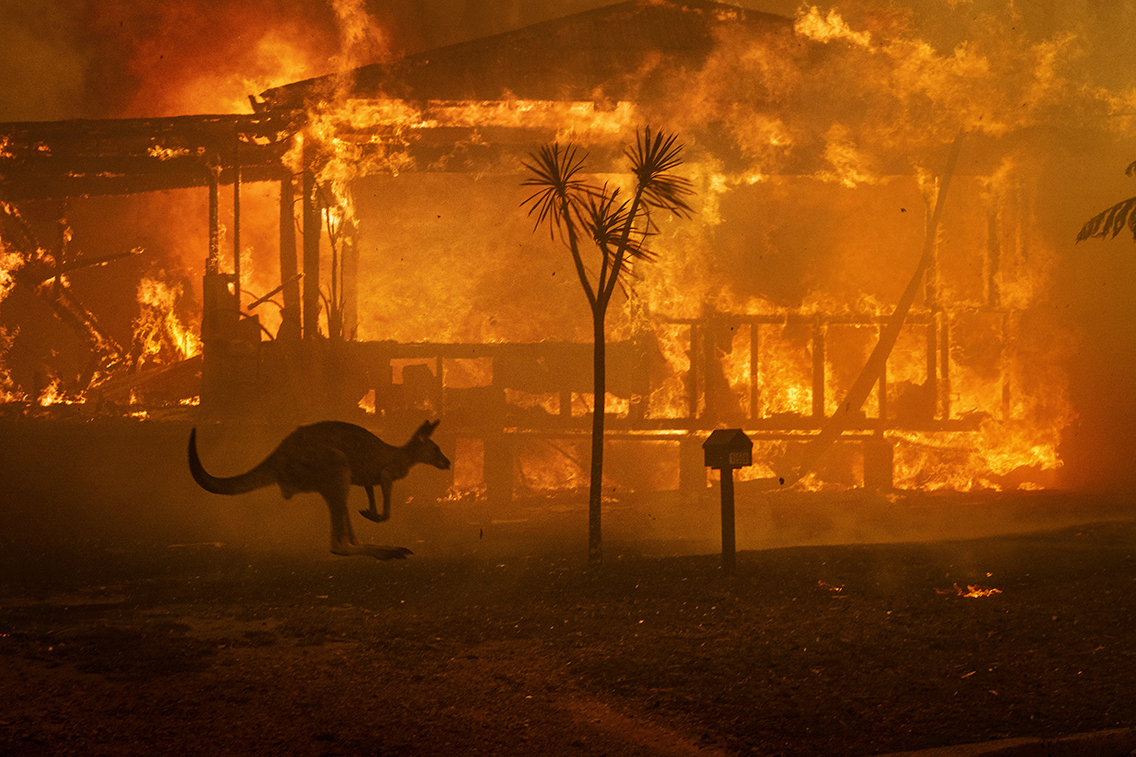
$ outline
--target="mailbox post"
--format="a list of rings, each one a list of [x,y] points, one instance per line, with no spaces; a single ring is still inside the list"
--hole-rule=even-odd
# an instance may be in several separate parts
[[[722,567],[724,574],[733,575],[736,562],[736,541],[733,469],[752,465],[752,442],[741,429],[720,429],[713,431],[703,444],[705,463],[707,467],[720,470],[721,490],[722,545]]]

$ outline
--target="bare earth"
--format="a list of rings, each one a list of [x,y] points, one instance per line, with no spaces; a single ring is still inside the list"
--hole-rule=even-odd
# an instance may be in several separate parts
[[[721,575],[718,556],[664,557],[611,553],[602,570],[589,572],[578,553],[446,558],[417,555],[404,563],[334,558],[320,550],[276,552],[208,543],[184,545],[29,542],[0,535],[0,755],[268,755],[718,755],[867,755],[1021,736],[1042,737],[1136,726],[1136,522],[1120,521],[1031,534],[909,544],[800,547],[741,552],[735,577]],[[983,598],[960,596],[969,584],[1001,590]]]

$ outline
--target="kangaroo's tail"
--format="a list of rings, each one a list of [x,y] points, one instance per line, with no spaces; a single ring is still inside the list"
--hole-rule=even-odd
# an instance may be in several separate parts
[[[193,428],[189,437],[188,448],[188,460],[190,471],[195,481],[204,489],[210,493],[232,495],[245,493],[276,483],[276,477],[268,464],[267,459],[246,473],[230,477],[215,477],[205,470],[198,456],[196,445],[196,429]]]

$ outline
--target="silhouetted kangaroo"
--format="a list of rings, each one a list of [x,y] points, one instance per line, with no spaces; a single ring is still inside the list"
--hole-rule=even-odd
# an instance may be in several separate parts
[[[368,555],[380,560],[403,559],[412,552],[405,548],[356,543],[346,503],[351,484],[362,486],[368,495],[369,509],[359,513],[376,523],[390,519],[392,482],[405,477],[414,464],[425,463],[444,470],[450,468],[450,462],[430,437],[440,421],[424,422],[407,443],[400,447],[389,445],[364,428],[347,422],[325,421],[296,428],[266,459],[246,473],[230,477],[214,477],[204,470],[196,450],[196,429],[191,430],[188,446],[189,467],[195,481],[210,493],[234,495],[277,484],[286,500],[298,492],[319,492],[328,503],[331,521],[331,552],[338,555]],[[380,486],[383,496],[383,512],[378,514],[373,489],[375,485]]]

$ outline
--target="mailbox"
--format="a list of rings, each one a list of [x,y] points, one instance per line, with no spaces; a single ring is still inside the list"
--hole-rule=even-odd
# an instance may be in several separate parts
[[[712,432],[703,445],[704,452],[705,466],[714,469],[721,469],[745,467],[752,465],[752,449],[753,443],[741,429],[720,429]]]
[[[720,429],[712,432],[703,444],[705,463],[707,467],[720,470],[721,490],[722,536],[722,570],[728,575],[733,575],[736,560],[735,515],[733,469],[752,465],[752,442],[741,429]]]

